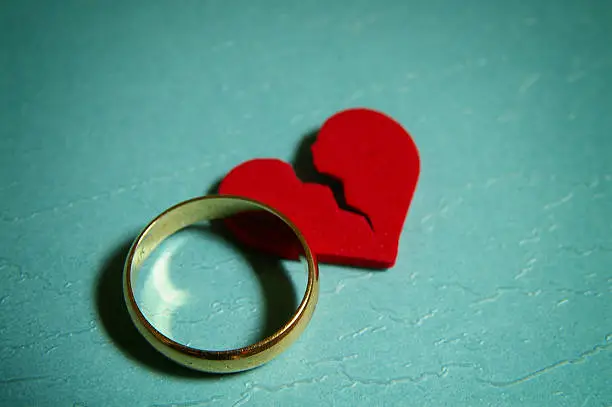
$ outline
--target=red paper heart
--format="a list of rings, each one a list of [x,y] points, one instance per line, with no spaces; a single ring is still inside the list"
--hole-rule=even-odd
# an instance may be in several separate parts
[[[248,197],[270,205],[286,215],[302,232],[319,262],[378,268],[387,268],[395,264],[402,228],[419,178],[420,162],[417,148],[408,132],[398,123],[386,115],[372,110],[360,108],[345,110],[334,115],[324,123],[312,148],[313,160],[317,171],[342,181],[346,202],[354,211],[339,208],[330,188],[323,185],[302,182],[288,163],[275,159],[255,159],[241,164],[228,173],[220,184],[219,193]],[[297,259],[300,251],[290,233],[280,222],[260,213],[247,213],[229,219],[225,222],[238,239],[252,247],[290,259]]]

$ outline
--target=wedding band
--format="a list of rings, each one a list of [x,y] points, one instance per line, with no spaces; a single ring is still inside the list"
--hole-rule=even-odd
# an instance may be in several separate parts
[[[161,213],[146,226],[133,243],[126,260],[123,276],[123,288],[124,296],[131,319],[142,336],[159,352],[178,363],[192,369],[214,373],[229,373],[247,370],[257,367],[271,360],[287,349],[302,333],[310,321],[318,300],[319,288],[319,276],[318,267],[312,252],[302,234],[290,220],[274,209],[262,203],[241,197],[224,195],[214,195],[191,199],[178,204]],[[147,320],[136,302],[133,290],[139,269],[145,260],[165,238],[184,228],[198,222],[224,218],[238,213],[252,210],[265,211],[282,220],[293,232],[302,246],[308,273],[307,286],[302,300],[292,318],[276,332],[264,339],[251,345],[236,349],[219,351],[211,351],[189,347],[173,340],[161,333]]]

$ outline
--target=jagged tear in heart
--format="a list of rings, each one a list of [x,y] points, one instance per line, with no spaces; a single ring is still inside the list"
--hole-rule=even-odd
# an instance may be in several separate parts
[[[304,178],[303,169],[296,168],[300,178],[289,164],[276,159],[257,159],[245,162],[230,171],[220,184],[219,193],[243,196],[258,200],[275,208],[292,220],[301,231],[320,262],[379,268],[388,268],[396,262],[399,240],[407,212],[416,187],[420,170],[418,151],[411,137],[400,124],[384,114],[368,109],[350,109],[336,114],[326,121],[311,147],[313,168],[309,178]],[[253,248],[295,260],[299,254],[293,240],[279,223],[260,213],[249,213],[228,219],[226,223],[237,238]],[[344,200],[338,199],[338,187],[344,190]],[[336,197],[332,191],[335,187]]]
[[[312,147],[316,141],[320,128],[316,131],[311,132],[305,136],[291,164],[298,179],[305,183],[313,183],[328,187],[331,191],[338,206],[341,210],[354,213],[363,217],[367,222],[373,231],[373,226],[369,216],[364,212],[353,206],[347,203],[344,188],[343,181],[331,175],[325,174],[318,171],[315,167],[312,152]]]

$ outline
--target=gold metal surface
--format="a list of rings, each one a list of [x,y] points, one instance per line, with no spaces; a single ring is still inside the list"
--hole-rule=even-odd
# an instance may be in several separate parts
[[[259,202],[235,196],[214,195],[191,199],[174,206],[162,213],[149,223],[135,240],[128,255],[125,265],[123,279],[123,291],[130,317],[138,330],[153,347],[166,356],[178,363],[193,369],[215,373],[231,373],[255,368],[269,361],[287,349],[305,329],[311,318],[317,303],[319,291],[319,272],[315,259],[304,237],[292,222],[276,210]],[[174,233],[194,223],[222,218],[242,212],[254,210],[266,211],[282,220],[293,232],[302,245],[308,271],[308,278],[306,290],[301,302],[292,318],[274,334],[254,344],[242,348],[223,351],[207,351],[186,346],[167,337],[151,325],[140,310],[135,299],[133,290],[140,266],[162,241]]]

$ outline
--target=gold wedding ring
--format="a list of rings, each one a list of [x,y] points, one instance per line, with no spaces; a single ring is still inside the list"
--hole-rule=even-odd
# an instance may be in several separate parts
[[[319,278],[318,267],[312,252],[302,234],[290,220],[274,209],[260,202],[236,196],[215,195],[191,199],[171,207],[151,221],[136,238],[129,252],[125,265],[123,277],[123,291],[130,317],[140,333],[156,350],[177,363],[196,370],[214,373],[229,373],[247,370],[257,367],[273,359],[289,347],[304,330],[310,321],[318,300],[319,286]],[[195,223],[223,218],[243,212],[254,211],[265,211],[281,219],[293,232],[301,244],[306,261],[308,276],[306,291],[293,317],[275,333],[261,341],[245,347],[231,350],[215,351],[203,350],[186,346],[167,337],[150,324],[138,306],[133,291],[139,269],[145,260],[163,240],[178,231]]]

